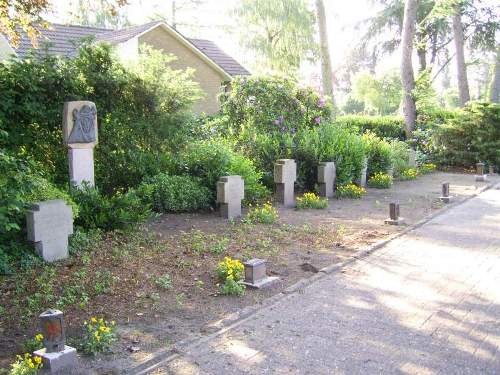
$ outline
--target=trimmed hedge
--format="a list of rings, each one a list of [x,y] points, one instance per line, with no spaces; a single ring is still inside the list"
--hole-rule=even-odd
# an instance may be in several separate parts
[[[369,130],[381,138],[390,138],[394,139],[405,140],[405,130],[404,118],[397,116],[377,116],[355,115],[338,116],[335,121],[337,124],[356,129],[359,134],[362,134]]]

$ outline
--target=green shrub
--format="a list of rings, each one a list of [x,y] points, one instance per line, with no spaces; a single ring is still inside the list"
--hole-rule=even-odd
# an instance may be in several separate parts
[[[190,212],[202,209],[207,209],[210,205],[210,192],[206,187],[201,185],[199,179],[189,176],[170,176],[166,174],[159,174],[151,178],[146,179],[144,183],[138,188],[138,194],[144,202],[152,206],[153,210],[157,212]]]
[[[436,131],[433,139],[434,153],[434,157],[440,164],[451,165],[470,166],[481,160],[500,165],[500,105],[491,103],[471,103],[457,113],[455,117],[447,121],[445,125],[439,127]]]
[[[314,193],[309,192],[304,194],[296,199],[297,202],[296,207],[298,209],[324,209],[328,207],[328,199],[320,197]]]
[[[169,274],[165,274],[155,279],[155,284],[162,289],[163,289],[167,290],[172,288],[172,280],[170,275]]]
[[[435,164],[431,163],[425,163],[419,166],[419,173],[423,174],[427,174],[433,172],[437,169],[437,166]]]
[[[262,205],[259,205],[255,207],[251,207],[248,212],[244,220],[246,222],[253,224],[257,223],[266,224],[274,224],[278,220],[279,216],[278,212],[276,208],[272,206],[270,202],[267,202]]]
[[[403,171],[409,167],[409,160],[410,148],[407,143],[397,140],[391,140],[390,144],[392,159],[393,173],[396,177],[400,175]]]
[[[380,173],[386,173],[393,168],[393,160],[392,149],[390,143],[378,137],[370,131],[367,131],[362,137],[366,147],[365,147],[368,164],[367,176],[370,177]]]
[[[335,123],[351,128],[361,134],[365,133],[366,131],[370,131],[381,138],[387,138],[405,140],[405,127],[404,118],[397,116],[377,116],[355,115],[348,115],[346,116],[340,116],[335,119]]]
[[[98,319],[93,317],[88,321],[84,321],[84,333],[81,344],[79,345],[82,352],[88,355],[94,355],[98,353],[109,351],[114,341],[116,341],[115,323],[106,321],[102,318]]]
[[[80,213],[78,217],[75,221],[75,225],[80,226],[86,230],[91,229],[101,229],[107,231],[119,229],[128,229],[139,223],[144,221],[151,216],[150,206],[141,201],[137,194],[132,190],[124,194],[118,193],[111,197],[104,196],[97,188],[87,187],[72,189],[71,195],[80,208]]]
[[[103,231],[100,229],[91,229],[85,230],[82,228],[77,226],[74,230],[74,233],[70,236],[69,241],[69,253],[72,255],[83,252],[90,252],[98,247],[102,239],[103,235]]]
[[[335,195],[337,199],[349,198],[352,199],[359,199],[366,193],[366,189],[363,188],[352,183],[347,183],[349,184],[345,184],[337,186],[337,189]]]
[[[399,178],[402,180],[415,180],[419,175],[419,173],[417,169],[415,168],[408,168],[404,170],[403,170],[400,175]]]
[[[218,139],[204,140],[191,143],[184,151],[180,153],[177,163],[177,174],[187,174],[199,178],[207,189],[212,193],[209,196],[211,205],[214,205],[216,196],[216,184],[220,177],[228,175],[239,175],[244,179],[245,189],[245,202],[253,202],[266,196],[270,193],[261,183],[262,173],[257,170],[252,161],[240,154],[234,151],[229,142]]]
[[[381,172],[377,172],[372,176],[368,179],[368,186],[375,188],[385,189],[390,188],[393,184],[393,177],[387,174]]]
[[[222,285],[220,285],[220,290],[221,294],[226,295],[233,295],[242,296],[245,290],[245,286],[242,279],[244,271],[244,267],[241,261],[227,257],[225,257],[223,261],[218,264],[216,271],[218,277],[220,282],[222,282]]]

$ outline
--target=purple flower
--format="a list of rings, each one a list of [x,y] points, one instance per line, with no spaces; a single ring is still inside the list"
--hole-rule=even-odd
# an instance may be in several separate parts
[[[278,117],[279,118],[275,120],[274,123],[274,124],[279,126],[283,124],[284,122],[284,118],[282,115]]]
[[[320,124],[321,122],[321,116],[320,118],[319,116],[315,118],[314,121],[316,124]]]
[[[296,128],[293,128],[290,130],[292,134],[295,134],[296,132]]]
[[[321,108],[325,107],[326,103],[326,99],[323,97],[319,98],[319,99],[317,104],[319,108]]]

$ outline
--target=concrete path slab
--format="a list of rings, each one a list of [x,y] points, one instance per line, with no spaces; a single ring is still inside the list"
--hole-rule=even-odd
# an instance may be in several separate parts
[[[190,345],[187,350],[155,370],[155,374],[424,374],[500,374],[500,189],[491,189],[435,218],[421,227],[391,242],[371,255],[325,277],[236,324],[218,336]]]

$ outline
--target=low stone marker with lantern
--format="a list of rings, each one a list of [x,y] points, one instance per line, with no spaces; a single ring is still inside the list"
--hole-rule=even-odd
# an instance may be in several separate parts
[[[451,200],[450,191],[450,187],[448,182],[446,182],[442,184],[442,194],[440,198],[441,201],[445,203],[449,203]]]
[[[239,176],[223,176],[217,183],[217,201],[220,205],[220,212],[222,217],[229,219],[241,216],[241,202],[244,198],[244,180]]]
[[[328,198],[332,198],[334,195],[334,188],[336,177],[336,168],[334,162],[321,162],[318,167],[318,179],[319,195]]]
[[[295,203],[294,186],[296,179],[296,164],[295,160],[291,159],[278,159],[274,165],[274,181],[276,184],[276,190],[277,198],[278,202],[283,204],[286,207],[295,207]]]
[[[476,170],[475,181],[480,182],[486,182],[487,180],[487,176],[484,172],[485,164],[481,162],[480,162],[476,164]]]
[[[389,208],[389,218],[385,220],[385,223],[391,225],[399,225],[404,224],[404,219],[400,217],[400,211],[399,204],[397,203],[390,203]]]
[[[73,220],[72,209],[62,200],[51,200],[49,201],[37,202],[32,205],[31,210],[27,211],[26,217],[27,229],[27,237],[29,241],[33,242],[37,253],[47,262],[52,262],[69,257],[68,246],[68,236],[73,233]]]
[[[34,352],[33,355],[42,358],[43,370],[45,373],[56,374],[66,374],[71,373],[71,369],[76,365],[77,358],[76,349],[72,347],[65,345],[65,331],[63,315],[62,311],[49,309],[40,315],[40,326],[43,337],[44,348]]]
[[[94,161],[93,150],[98,141],[97,116],[96,107],[94,103],[89,101],[72,101],[64,103],[63,124],[63,135],[64,143],[68,148],[68,153],[70,180],[71,184],[81,188],[85,183],[90,186],[94,186]]]
[[[279,277],[267,276],[266,271],[266,260],[254,258],[243,263],[245,271],[245,276],[244,285],[254,288],[261,289],[270,286],[279,280]]]

